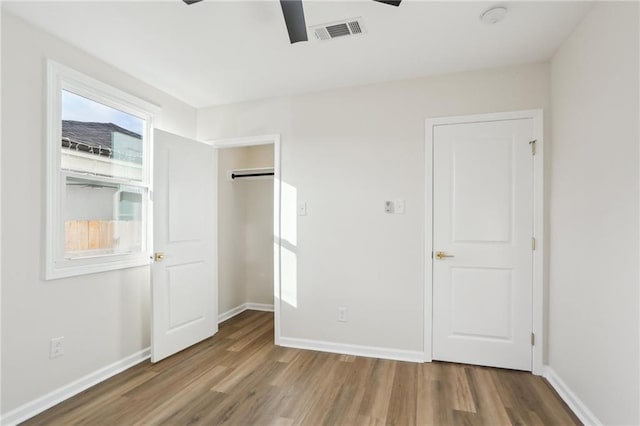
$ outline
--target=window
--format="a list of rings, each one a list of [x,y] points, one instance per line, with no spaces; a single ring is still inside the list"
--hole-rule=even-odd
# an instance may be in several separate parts
[[[150,153],[153,115],[159,109],[144,101],[54,62],[48,61],[47,207],[47,245],[46,278],[51,279],[149,264],[151,244],[150,212]]]

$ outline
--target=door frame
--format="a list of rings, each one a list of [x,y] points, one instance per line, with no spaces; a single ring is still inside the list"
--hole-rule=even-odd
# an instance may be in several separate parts
[[[444,125],[525,119],[533,119],[535,145],[536,153],[533,157],[533,177],[534,181],[533,196],[533,236],[536,242],[536,247],[533,251],[532,331],[535,335],[535,344],[532,348],[532,374],[543,375],[544,337],[544,258],[545,243],[544,238],[544,166],[543,109],[530,110],[447,117],[429,118],[425,120],[425,201],[424,278],[424,335],[423,348],[426,362],[432,362],[433,340],[433,260],[431,255],[433,247],[433,130],[435,126]]]
[[[218,157],[217,154],[219,149],[246,147],[272,144],[274,148],[274,187],[273,205],[274,225],[273,229],[274,241],[273,251],[274,261],[273,292],[274,296],[274,341],[277,346],[280,342],[281,283],[281,263],[280,259],[281,247],[281,180],[280,176],[281,160],[280,134],[268,134],[262,135],[209,140],[207,143],[211,144],[216,150],[216,162]],[[217,231],[217,221],[216,223],[216,233]],[[216,264],[216,272],[218,268]]]

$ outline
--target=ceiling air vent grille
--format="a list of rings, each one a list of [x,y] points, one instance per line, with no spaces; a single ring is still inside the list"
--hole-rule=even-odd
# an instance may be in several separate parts
[[[342,23],[342,24],[331,25],[326,27],[326,29],[329,34],[331,38],[333,38],[350,35],[351,33],[347,24]]]
[[[355,18],[342,21],[323,24],[310,27],[314,34],[317,40],[323,41],[338,38],[356,35],[360,35],[365,33],[365,28],[361,18]]]
[[[349,29],[350,29],[352,34],[358,34],[362,33],[362,31],[360,25],[358,21],[353,21],[348,23]]]

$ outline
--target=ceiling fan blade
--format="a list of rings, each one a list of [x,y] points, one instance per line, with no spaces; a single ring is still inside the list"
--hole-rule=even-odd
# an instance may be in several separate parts
[[[182,0],[188,5],[190,5],[201,1],[203,0]]]
[[[394,6],[399,6],[402,0],[373,0],[375,1],[386,4]]]
[[[291,44],[302,41],[308,41],[302,0],[280,0],[280,2],[288,32]]]

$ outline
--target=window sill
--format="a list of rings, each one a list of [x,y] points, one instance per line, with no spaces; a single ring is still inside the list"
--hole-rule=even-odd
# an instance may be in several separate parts
[[[112,260],[98,263],[78,264],[73,260],[65,260],[58,262],[53,262],[47,265],[46,280],[51,280],[96,273],[143,266],[152,264],[149,252],[135,256],[117,260]]]

